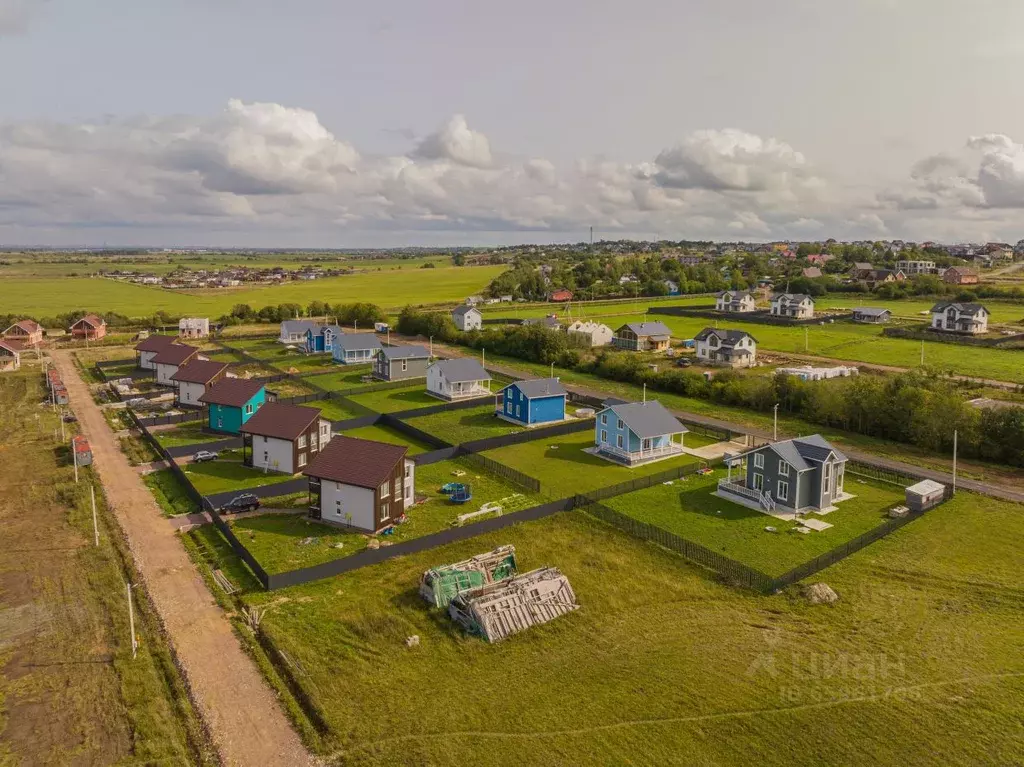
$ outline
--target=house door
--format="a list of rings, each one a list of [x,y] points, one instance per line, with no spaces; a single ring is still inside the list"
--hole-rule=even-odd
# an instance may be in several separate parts
[[[830,462],[823,463],[822,487],[821,500],[819,506],[823,509],[832,505],[834,476],[833,475],[833,466]]]
[[[643,439],[642,444],[642,450],[647,451],[651,450],[651,439]]]

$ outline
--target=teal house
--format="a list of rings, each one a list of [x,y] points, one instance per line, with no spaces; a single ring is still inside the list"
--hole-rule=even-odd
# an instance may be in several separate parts
[[[207,405],[208,428],[215,431],[239,435],[241,428],[259,409],[266,401],[266,393],[264,385],[256,381],[237,378],[223,378],[207,388],[198,401]]]

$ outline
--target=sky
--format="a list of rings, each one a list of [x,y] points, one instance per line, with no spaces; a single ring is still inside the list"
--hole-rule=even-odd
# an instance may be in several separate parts
[[[372,4],[333,0],[0,0],[0,245],[149,245],[330,248],[544,243],[606,238],[753,240],[837,238],[1015,242],[1024,236],[1024,101],[1016,95],[1024,60],[1024,4],[1016,0],[729,0],[536,1],[376,0]]]

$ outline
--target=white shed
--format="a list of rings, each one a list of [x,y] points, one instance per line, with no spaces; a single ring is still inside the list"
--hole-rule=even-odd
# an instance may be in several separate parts
[[[944,498],[946,489],[945,485],[929,479],[925,479],[905,489],[906,505],[914,512],[919,512],[927,510],[941,503]]]

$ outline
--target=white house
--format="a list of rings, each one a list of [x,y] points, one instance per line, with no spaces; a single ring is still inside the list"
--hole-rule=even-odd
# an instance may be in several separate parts
[[[451,401],[483,396],[490,394],[490,385],[491,377],[477,360],[468,358],[437,360],[427,368],[427,393],[445,400]]]
[[[566,332],[571,341],[587,347],[605,346],[611,344],[614,337],[614,331],[608,326],[598,322],[578,320],[567,326]]]
[[[271,402],[266,403],[241,426],[240,432],[243,437],[243,464],[253,468],[288,474],[297,473],[309,464],[330,441],[332,434],[330,421],[322,417],[319,408]]]
[[[209,318],[181,318],[179,321],[179,336],[185,338],[204,338],[209,336],[210,330]]]
[[[178,405],[200,408],[204,404],[200,400],[208,387],[226,375],[228,368],[228,363],[193,358],[180,366],[171,376],[171,381],[175,384],[177,391],[176,401]]]
[[[482,314],[474,306],[466,305],[462,305],[452,311],[452,317],[457,328],[461,331],[479,330],[482,326]]]
[[[936,303],[931,310],[932,316],[931,329],[942,331],[971,334],[984,334],[987,330],[989,311],[982,305],[977,303],[945,302]]]
[[[370,533],[375,533],[394,525],[415,502],[415,464],[406,457],[407,446],[353,438],[340,435],[333,438],[303,472],[309,478],[310,506],[308,514],[312,519]]]
[[[698,359],[710,364],[726,365],[732,367],[752,367],[756,365],[756,339],[747,332],[739,330],[728,330],[713,328],[705,328],[694,337],[696,348],[696,355]]]
[[[803,294],[778,293],[771,298],[771,315],[803,319],[809,319],[814,317],[814,302],[810,295]]]
[[[306,341],[306,334],[308,330],[312,330],[316,334],[320,328],[319,323],[307,320],[286,320],[281,322],[278,342],[286,344],[293,344],[304,345]]]
[[[136,352],[136,361],[137,367],[147,370],[155,370],[155,364],[152,359],[161,351],[175,343],[176,338],[166,335],[154,334],[148,336],[139,342],[134,348]]]
[[[163,386],[176,387],[176,383],[172,378],[180,366],[193,359],[200,358],[198,348],[183,344],[172,344],[165,347],[152,357],[152,361],[156,375],[156,383]]]
[[[756,303],[753,295],[748,291],[734,291],[724,291],[716,295],[716,310],[726,312],[737,312],[741,313],[754,312],[756,309]]]

